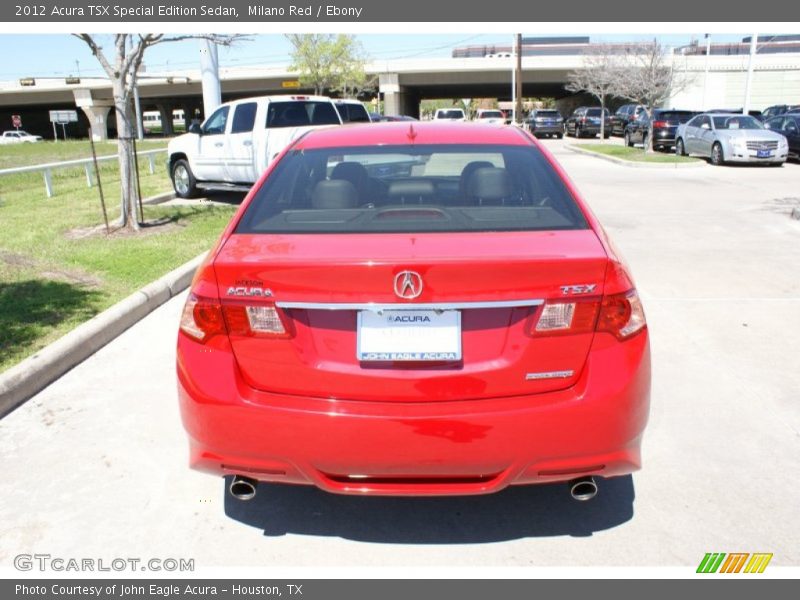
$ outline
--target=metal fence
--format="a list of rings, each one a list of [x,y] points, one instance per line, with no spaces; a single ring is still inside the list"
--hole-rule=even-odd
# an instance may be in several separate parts
[[[86,179],[88,187],[92,187],[94,183],[94,167],[92,158],[81,159],[35,165],[5,169],[0,170],[0,176],[34,172],[41,172],[43,176],[45,189],[48,199],[54,195],[53,189],[52,174],[53,170],[68,168],[83,167],[85,172]],[[149,162],[149,171],[151,175],[155,173],[155,154],[166,152],[166,148],[152,150],[142,151],[137,153],[140,158],[147,158]],[[109,155],[96,158],[98,162],[104,162],[118,159],[118,155]]]

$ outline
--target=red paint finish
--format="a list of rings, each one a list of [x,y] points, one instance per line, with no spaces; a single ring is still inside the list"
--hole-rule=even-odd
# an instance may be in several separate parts
[[[252,191],[197,274],[184,316],[197,326],[179,332],[177,361],[181,414],[190,439],[192,466],[212,473],[244,475],[266,481],[315,485],[329,492],[394,495],[488,494],[510,485],[561,481],[588,474],[615,477],[640,468],[640,443],[648,416],[650,380],[648,332],[631,277],[607,236],[554,159],[532,137],[513,128],[479,127],[467,125],[415,125],[415,144],[471,143],[538,146],[569,190],[589,224],[588,230],[460,233],[232,234],[254,195]],[[281,302],[429,304],[510,301],[541,299],[535,306],[462,309],[461,314],[462,360],[438,363],[361,363],[356,357],[356,311],[280,307]],[[409,143],[407,123],[321,130],[298,140],[293,149]],[[397,299],[392,286],[394,276],[404,270],[418,271],[425,283],[422,295],[412,300]],[[574,329],[548,330],[544,313],[569,302],[580,302]],[[267,334],[248,330],[245,310],[264,310],[276,330]],[[230,297],[229,287],[269,289],[272,295]],[[596,286],[582,298],[569,297],[563,286],[591,283]],[[563,376],[537,378],[528,375],[559,371]]]

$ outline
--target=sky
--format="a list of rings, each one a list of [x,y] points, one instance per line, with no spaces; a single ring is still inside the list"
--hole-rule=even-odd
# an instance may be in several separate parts
[[[84,42],[67,34],[53,34],[23,35],[0,33],[0,55],[5,58],[0,64],[0,80],[13,80],[24,77],[102,76],[102,70]],[[368,57],[373,60],[405,58],[449,57],[453,48],[465,45],[510,44],[512,36],[495,33],[471,33],[467,31],[460,34],[380,35],[357,34]],[[230,48],[219,48],[220,67],[251,66],[279,66],[288,64],[290,45],[284,36],[275,34],[255,36]],[[199,42],[194,39],[151,47],[144,56],[148,72],[170,71],[199,68]],[[592,41],[635,41],[657,37],[666,45],[675,46],[689,44],[691,35],[631,35],[590,34]],[[714,42],[740,41],[748,33],[736,34],[718,34],[711,37]],[[110,42],[110,36],[99,35],[100,39]],[[538,35],[524,32],[523,36]],[[696,38],[703,39],[701,32]]]

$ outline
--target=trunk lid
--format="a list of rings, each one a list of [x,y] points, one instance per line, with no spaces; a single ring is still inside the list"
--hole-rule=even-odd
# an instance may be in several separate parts
[[[544,337],[529,336],[531,316],[542,308],[521,301],[564,297],[562,286],[595,284],[594,297],[602,294],[607,257],[595,233],[591,229],[566,231],[481,233],[414,234],[232,235],[213,262],[222,301],[257,305],[274,301],[281,308],[293,334],[288,340],[230,335],[234,354],[245,382],[260,390],[293,395],[360,400],[410,402],[489,398],[546,392],[571,386],[579,377],[594,333]],[[358,360],[359,310],[366,303],[398,305],[409,310],[423,303],[426,308],[457,304],[460,315],[461,359],[424,362]],[[423,284],[422,293],[412,300],[400,299],[393,289],[396,275],[407,270],[420,274]],[[230,288],[269,288],[272,297],[231,297]],[[489,303],[465,308],[464,303]]]

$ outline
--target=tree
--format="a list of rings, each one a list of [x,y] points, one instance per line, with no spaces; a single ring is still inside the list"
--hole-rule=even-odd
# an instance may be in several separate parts
[[[638,43],[627,46],[622,56],[621,68],[617,72],[618,78],[613,87],[613,93],[618,96],[627,98],[644,106],[649,120],[655,107],[662,105],[677,92],[685,88],[691,82],[685,70],[677,71],[673,57],[668,57],[664,48],[656,39],[651,42]],[[643,147],[648,152],[652,150],[652,127],[648,127]]]
[[[365,58],[361,44],[352,36],[341,34],[290,34],[285,36],[293,46],[290,69],[299,73],[299,80],[303,86],[314,88],[316,94],[322,94],[328,91],[340,91],[345,95],[355,95],[367,82],[364,68]]]
[[[119,163],[121,186],[121,202],[120,227],[138,230],[140,226],[136,212],[137,196],[135,165],[133,146],[134,119],[132,98],[137,79],[137,75],[147,48],[161,43],[174,42],[193,38],[208,39],[223,45],[230,45],[238,36],[222,36],[214,34],[202,35],[184,35],[166,36],[162,34],[116,34],[112,36],[114,48],[107,54],[95,34],[73,34],[86,43],[103,68],[111,83],[117,126]]]
[[[605,105],[608,95],[619,95],[616,90],[620,80],[619,56],[613,53],[610,45],[600,44],[590,45],[583,57],[582,68],[571,71],[568,75],[568,83],[565,87],[569,92],[585,92],[597,98],[601,106],[601,123],[600,136],[603,140],[605,136]]]

